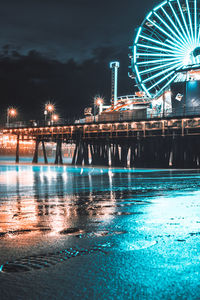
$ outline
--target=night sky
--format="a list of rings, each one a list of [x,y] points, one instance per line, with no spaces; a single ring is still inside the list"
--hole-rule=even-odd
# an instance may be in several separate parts
[[[135,30],[143,20],[146,14],[160,1],[142,0],[126,0],[120,1],[109,0],[0,0],[0,82],[1,100],[0,113],[1,123],[5,120],[7,106],[15,106],[19,112],[18,119],[38,119],[43,117],[44,104],[51,99],[55,103],[58,114],[64,118],[83,116],[83,108],[92,105],[94,95],[99,94],[105,98],[108,104],[110,97],[110,77],[109,62],[113,60],[119,60],[121,65],[119,72],[119,95],[132,94],[134,91],[134,82],[127,76],[129,63],[128,55],[129,51],[128,47],[131,46]]]

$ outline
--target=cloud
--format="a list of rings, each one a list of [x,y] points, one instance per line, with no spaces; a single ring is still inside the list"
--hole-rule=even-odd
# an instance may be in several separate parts
[[[110,1],[103,0],[99,1],[95,0],[37,0],[33,1],[29,0],[9,0],[0,2],[0,47],[6,44],[11,44],[18,48],[21,54],[26,55],[32,48],[47,56],[64,62],[73,57],[76,61],[81,62],[91,57],[93,49],[104,47],[112,47],[119,48],[124,47],[128,48],[132,41],[135,29],[142,21],[145,15],[148,11],[148,7],[152,7],[152,2],[149,0],[142,0],[138,3],[132,0],[119,1],[109,0]]]
[[[45,56],[36,50],[31,50],[27,55],[23,55],[9,45],[5,45],[0,55],[0,83],[2,116],[8,106],[13,105],[19,108],[21,119],[39,119],[43,118],[44,103],[51,99],[56,103],[58,112],[62,117],[67,118],[74,116],[79,117],[83,114],[84,108],[93,105],[93,98],[96,94],[100,94],[106,98],[108,103],[110,98],[110,89],[111,83],[109,66],[109,62],[113,57],[121,60],[121,66],[119,74],[119,93],[124,94],[130,94],[130,81],[127,75],[127,69],[128,59],[120,50],[113,47],[105,47],[93,49],[91,58],[79,63],[72,58],[66,62],[62,62],[56,59],[51,59]]]

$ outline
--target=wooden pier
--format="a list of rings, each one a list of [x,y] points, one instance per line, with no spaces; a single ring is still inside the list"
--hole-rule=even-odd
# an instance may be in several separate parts
[[[17,136],[16,158],[16,162],[19,162],[19,141],[31,140],[35,140],[35,149],[33,159],[33,163],[38,163],[38,148],[41,142],[43,151],[45,163],[48,163],[45,147],[45,142],[56,142],[56,147],[55,164],[63,164],[62,153],[62,143],[70,143],[76,145],[73,156],[72,165],[92,165],[121,167],[164,168],[172,167],[177,168],[200,168],[200,117],[191,117],[189,118],[176,118],[156,119],[140,121],[136,121],[101,123],[93,123],[75,124],[59,126],[31,127],[9,128],[2,129],[4,134],[11,134]]]

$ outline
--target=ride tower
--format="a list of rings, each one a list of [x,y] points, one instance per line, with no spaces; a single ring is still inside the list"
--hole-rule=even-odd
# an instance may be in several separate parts
[[[118,80],[118,70],[120,66],[120,63],[117,61],[113,62],[110,63],[111,75],[111,106],[113,110],[116,105],[117,103],[117,96]]]

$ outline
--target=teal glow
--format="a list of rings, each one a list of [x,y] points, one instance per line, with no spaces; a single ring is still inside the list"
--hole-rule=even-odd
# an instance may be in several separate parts
[[[137,43],[139,38],[142,28],[141,26],[138,30],[137,36],[135,40],[136,45]]]
[[[151,80],[152,79],[156,78],[166,73],[167,72],[171,71],[172,70],[174,70],[174,68],[177,69],[175,68],[179,67],[183,65],[180,63],[173,65],[173,67],[166,69],[150,77],[143,81],[143,82],[147,82]],[[174,72],[176,71],[173,71],[173,73]]]
[[[188,43],[190,43],[190,41],[180,21],[180,20],[177,15],[170,1],[169,4],[169,5],[177,22],[178,22],[178,24],[180,27]]]
[[[135,45],[134,56],[132,67],[136,74],[137,83],[141,86],[144,91],[151,91],[150,95],[152,98],[161,94],[176,77],[175,71],[187,66],[200,64],[200,57],[194,55],[194,49],[200,47],[200,2],[196,0],[173,0],[169,1],[164,1],[153,9],[147,16],[139,28],[137,32],[134,44]],[[160,77],[164,75],[161,79]]]
[[[139,74],[137,65],[136,64],[135,68],[137,76],[138,76],[139,82],[141,82],[141,79],[140,74]]]
[[[166,1],[163,2],[154,9],[154,11],[156,11],[162,7],[168,2]]]
[[[180,37],[176,34],[172,28],[170,28],[170,26],[158,15],[155,11],[155,14],[157,17],[166,27],[180,42],[181,40],[181,43],[177,41],[178,44],[182,46],[183,43]]]
[[[136,57],[137,48],[138,47],[134,46],[134,64],[135,64],[137,60]]]
[[[172,71],[172,72],[168,74],[163,78],[158,81],[155,85],[151,86],[151,89],[150,87],[149,91],[156,85],[158,85],[162,82],[167,78],[173,74],[174,74],[174,71]]]
[[[178,57],[174,54],[175,55],[160,53],[143,53],[137,52],[136,54],[140,56],[151,56],[166,57]]]
[[[194,0],[194,30],[195,40],[196,42],[197,34],[197,2],[198,1]]]
[[[167,61],[165,62],[170,61],[176,61],[176,58],[168,58],[170,59],[165,59],[151,60],[140,62],[137,63],[137,65],[145,65],[149,64],[150,66],[150,64],[161,63],[164,61]]]
[[[174,38],[167,32],[159,26],[154,22],[152,22],[149,18],[148,20],[151,24],[157,28],[163,33],[171,39],[172,39],[175,41],[177,40]]]
[[[152,11],[147,15],[146,19],[149,19],[153,13]]]
[[[141,86],[145,92],[146,92],[147,96],[151,97],[150,93],[149,92],[144,85],[145,84],[141,84]]]
[[[171,49],[171,45],[163,44],[165,43],[156,40],[143,35],[140,35],[140,37],[149,41],[154,42],[152,43],[159,44],[160,45]],[[180,46],[179,48],[181,49]]]
[[[199,31],[197,41],[200,41],[200,25],[199,27]],[[197,44],[198,46],[200,45],[198,44]]]
[[[192,39],[191,39],[189,31],[188,26],[185,19],[182,8],[180,4],[179,0],[177,0],[177,1],[181,15],[186,29],[187,33],[190,38],[191,43],[192,45]]]
[[[172,50],[167,49],[153,46],[140,44],[138,44],[136,45],[144,48],[147,48],[155,50],[157,50],[161,51],[159,50],[163,51],[164,50],[166,52],[170,53],[174,53],[174,51]]]
[[[173,21],[172,19],[163,7],[162,6],[162,10],[170,22],[173,26],[175,30],[176,30],[178,34],[181,38],[179,39],[183,39],[181,40],[187,43],[187,37],[185,38],[180,31]],[[174,11],[175,17],[176,18],[177,18],[179,22],[180,22],[175,13]]]
[[[192,39],[194,44],[194,39],[192,22],[191,18],[190,9],[188,2],[188,0],[186,0],[187,10],[189,21],[191,33]]]
[[[167,88],[170,84],[171,83],[174,81],[177,75],[176,74],[163,86],[163,90],[165,90],[165,88]]]
[[[173,65],[174,67],[174,61],[169,63],[163,65],[163,64],[160,66],[155,67],[153,68],[147,69],[141,72],[140,73],[140,74],[144,74],[154,71],[159,70],[164,68],[168,68],[166,67]]]

